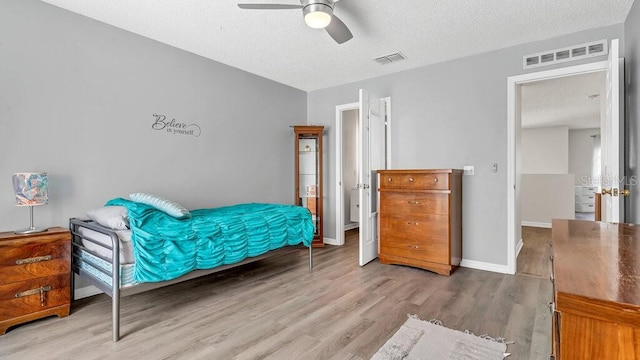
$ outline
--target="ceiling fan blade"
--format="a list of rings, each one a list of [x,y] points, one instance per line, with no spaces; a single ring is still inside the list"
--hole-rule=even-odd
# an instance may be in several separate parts
[[[338,44],[342,44],[354,37],[346,25],[337,17],[333,14],[330,24],[325,28],[328,33]]]
[[[238,4],[238,7],[244,9],[251,9],[268,10],[291,9],[301,9],[303,5],[281,4]]]

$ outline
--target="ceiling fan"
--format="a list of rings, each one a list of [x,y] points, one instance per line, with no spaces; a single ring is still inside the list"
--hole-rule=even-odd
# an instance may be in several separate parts
[[[308,26],[314,28],[324,28],[331,37],[339,44],[341,44],[351,39],[353,36],[347,26],[337,17],[333,13],[334,5],[340,0],[301,0],[301,5],[285,4],[238,4],[239,8],[246,9],[269,10],[294,9],[302,9],[305,21]]]

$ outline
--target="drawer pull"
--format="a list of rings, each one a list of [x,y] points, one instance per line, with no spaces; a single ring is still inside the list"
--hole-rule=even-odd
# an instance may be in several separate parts
[[[421,203],[418,201],[408,201],[408,204],[411,204],[416,205]]]
[[[19,298],[38,294],[40,295],[40,303],[44,308],[45,304],[46,292],[51,291],[52,287],[50,286],[44,286],[39,288],[33,289],[18,293],[15,294],[15,298]]]
[[[412,177],[410,177],[409,180],[410,182],[414,182],[414,178]]]
[[[438,182],[438,178],[434,178],[434,182],[437,183]]]
[[[417,245],[407,245],[407,247],[414,249],[418,249],[420,247]]]
[[[408,225],[418,225],[418,223],[416,222],[407,222]]]
[[[390,176],[388,179],[388,182],[392,182],[392,178]]]
[[[49,261],[53,258],[52,257],[51,255],[45,255],[47,256],[42,256],[16,260],[16,264],[19,265],[28,264],[45,261]]]

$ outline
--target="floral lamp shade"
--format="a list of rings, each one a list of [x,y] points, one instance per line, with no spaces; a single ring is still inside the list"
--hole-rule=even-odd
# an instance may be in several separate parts
[[[30,206],[48,204],[48,180],[47,173],[15,173],[13,176],[13,186],[16,197],[16,206]]]
[[[15,233],[20,234],[27,234],[47,231],[47,228],[37,228],[34,226],[33,215],[33,207],[39,205],[43,205],[48,203],[48,178],[46,173],[24,172],[26,173],[14,173],[12,178],[14,191],[16,198],[16,206],[29,206],[30,212],[30,227],[26,229],[16,230]]]

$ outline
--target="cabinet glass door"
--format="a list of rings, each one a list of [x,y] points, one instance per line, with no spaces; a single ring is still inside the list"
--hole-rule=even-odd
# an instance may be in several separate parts
[[[295,194],[296,204],[307,208],[310,212],[313,220],[314,228],[314,234],[313,247],[323,247],[323,208],[322,204],[323,198],[322,175],[322,140],[323,126],[294,126],[295,136],[295,156],[296,160],[295,165],[296,174],[295,183]]]
[[[319,225],[318,198],[318,141],[317,137],[306,137],[302,136],[299,140],[299,205],[308,208],[311,212],[315,228],[315,233],[317,236]]]

